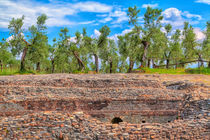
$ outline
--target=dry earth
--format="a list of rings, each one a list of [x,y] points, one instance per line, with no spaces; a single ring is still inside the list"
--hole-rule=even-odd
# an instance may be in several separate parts
[[[152,75],[138,74],[102,74],[94,75],[52,74],[50,75],[32,75],[10,76],[4,76],[0,77],[0,140],[19,139],[59,139],[72,140],[82,139],[87,140],[96,139],[117,139],[121,140],[134,139],[206,139],[210,139],[210,76],[206,75],[169,75],[165,74],[161,75],[156,74]]]

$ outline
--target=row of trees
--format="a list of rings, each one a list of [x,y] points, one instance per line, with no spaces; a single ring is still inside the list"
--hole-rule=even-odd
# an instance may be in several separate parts
[[[87,71],[92,70],[92,71],[109,73],[118,72],[132,72],[133,69],[140,66],[145,67],[160,67],[171,68],[184,67],[189,62],[194,62],[199,59],[201,67],[205,64],[202,62],[207,62],[210,68],[210,22],[207,22],[206,31],[205,30],[206,39],[201,43],[196,41],[196,37],[192,26],[186,21],[184,25],[183,32],[177,29],[174,33],[170,24],[163,26],[161,23],[163,16],[161,15],[162,9],[155,9],[148,7],[144,15],[144,25],[139,25],[138,21],[140,10],[135,6],[128,9],[129,24],[133,26],[132,31],[123,35],[118,36],[118,43],[109,38],[110,32],[111,32],[109,27],[105,25],[99,30],[101,35],[97,38],[93,38],[87,35],[86,29],[83,29],[82,33],[78,32],[75,33],[75,41],[71,41],[68,28],[64,28],[60,30],[59,37],[53,40],[53,46],[48,43],[46,20],[47,20],[47,16],[43,14],[37,18],[36,25],[31,26],[28,30],[29,34],[26,38],[23,33],[24,15],[22,18],[12,19],[8,27],[10,31],[11,37],[10,41],[3,39],[0,43],[0,62],[1,68],[6,67],[19,66],[21,71],[30,70],[45,71],[54,73],[55,72],[66,72]],[[19,60],[17,56],[21,56]],[[165,32],[162,31],[163,28]]]

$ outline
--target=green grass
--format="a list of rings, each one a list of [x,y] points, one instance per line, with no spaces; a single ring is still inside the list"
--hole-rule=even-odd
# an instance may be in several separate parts
[[[182,68],[174,69],[155,69],[147,68],[143,68],[139,71],[143,71],[144,73],[157,74],[205,74],[210,75],[210,68],[190,68],[186,69]],[[139,70],[138,68],[137,72]]]
[[[3,69],[3,71],[0,71],[0,74],[1,76],[6,75],[13,75],[17,72],[19,71],[16,69]]]
[[[143,71],[145,71],[145,73],[149,73],[160,74],[185,74],[185,69],[161,69],[157,68],[159,69],[144,68],[143,67]]]
[[[5,69],[1,72],[0,70],[0,76],[9,75],[21,75],[34,74],[40,74],[34,71],[25,70],[27,71],[21,71],[17,68],[14,69]],[[43,72],[39,72],[42,74],[42,73],[45,74]]]
[[[194,69],[190,68],[185,70],[186,73],[195,74],[205,74],[210,75],[210,68],[192,68]]]
[[[192,68],[184,69],[178,68],[180,69],[158,69],[144,68],[140,68],[142,69],[137,69],[134,71],[139,71],[143,73],[152,74],[203,74],[210,75],[210,68]],[[33,71],[19,71],[19,69],[17,68],[15,69],[5,69],[1,72],[0,70],[0,76],[9,75],[20,75],[37,74],[48,74],[47,72],[43,71],[39,72]],[[82,73],[83,72],[76,71],[73,73],[78,74]]]
[[[19,75],[30,74],[36,74],[36,72],[32,71],[24,70],[26,71],[18,71],[14,73],[16,75],[21,74]]]

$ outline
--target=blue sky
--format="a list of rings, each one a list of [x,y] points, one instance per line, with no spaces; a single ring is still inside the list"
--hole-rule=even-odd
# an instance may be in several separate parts
[[[161,23],[165,24],[169,23],[173,25],[174,29],[183,29],[183,21],[189,21],[193,26],[198,40],[202,40],[205,37],[202,31],[205,30],[205,25],[208,20],[210,20],[210,0],[96,0],[89,1],[83,0],[18,0],[0,0],[0,38],[9,38],[9,32],[7,28],[8,24],[12,17],[18,18],[25,14],[25,21],[24,28],[26,29],[31,25],[36,23],[36,19],[40,14],[45,13],[49,17],[47,21],[49,41],[52,42],[53,37],[58,37],[59,30],[64,27],[68,27],[70,31],[71,36],[73,37],[76,31],[81,31],[84,26],[87,30],[89,35],[91,35],[94,37],[98,36],[98,30],[104,25],[108,25],[111,29],[111,33],[110,38],[116,39],[116,35],[122,34],[128,32],[131,28],[128,24],[128,20],[126,15],[128,7],[136,5],[141,11],[139,20],[139,24],[143,24],[143,14],[145,13],[147,5],[155,8],[159,8],[163,10],[164,19]]]

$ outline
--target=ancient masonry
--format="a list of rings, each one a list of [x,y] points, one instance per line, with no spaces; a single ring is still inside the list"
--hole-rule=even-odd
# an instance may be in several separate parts
[[[172,80],[164,80],[163,76],[158,75],[123,74],[101,75],[103,74],[92,75],[53,74],[55,75],[39,75],[17,76],[10,76],[0,77],[0,140],[21,139],[29,139],[76,140],[80,139],[85,140],[114,140],[165,139],[201,139],[206,140],[210,139],[210,85],[201,82],[195,83],[193,81],[170,79]]]

